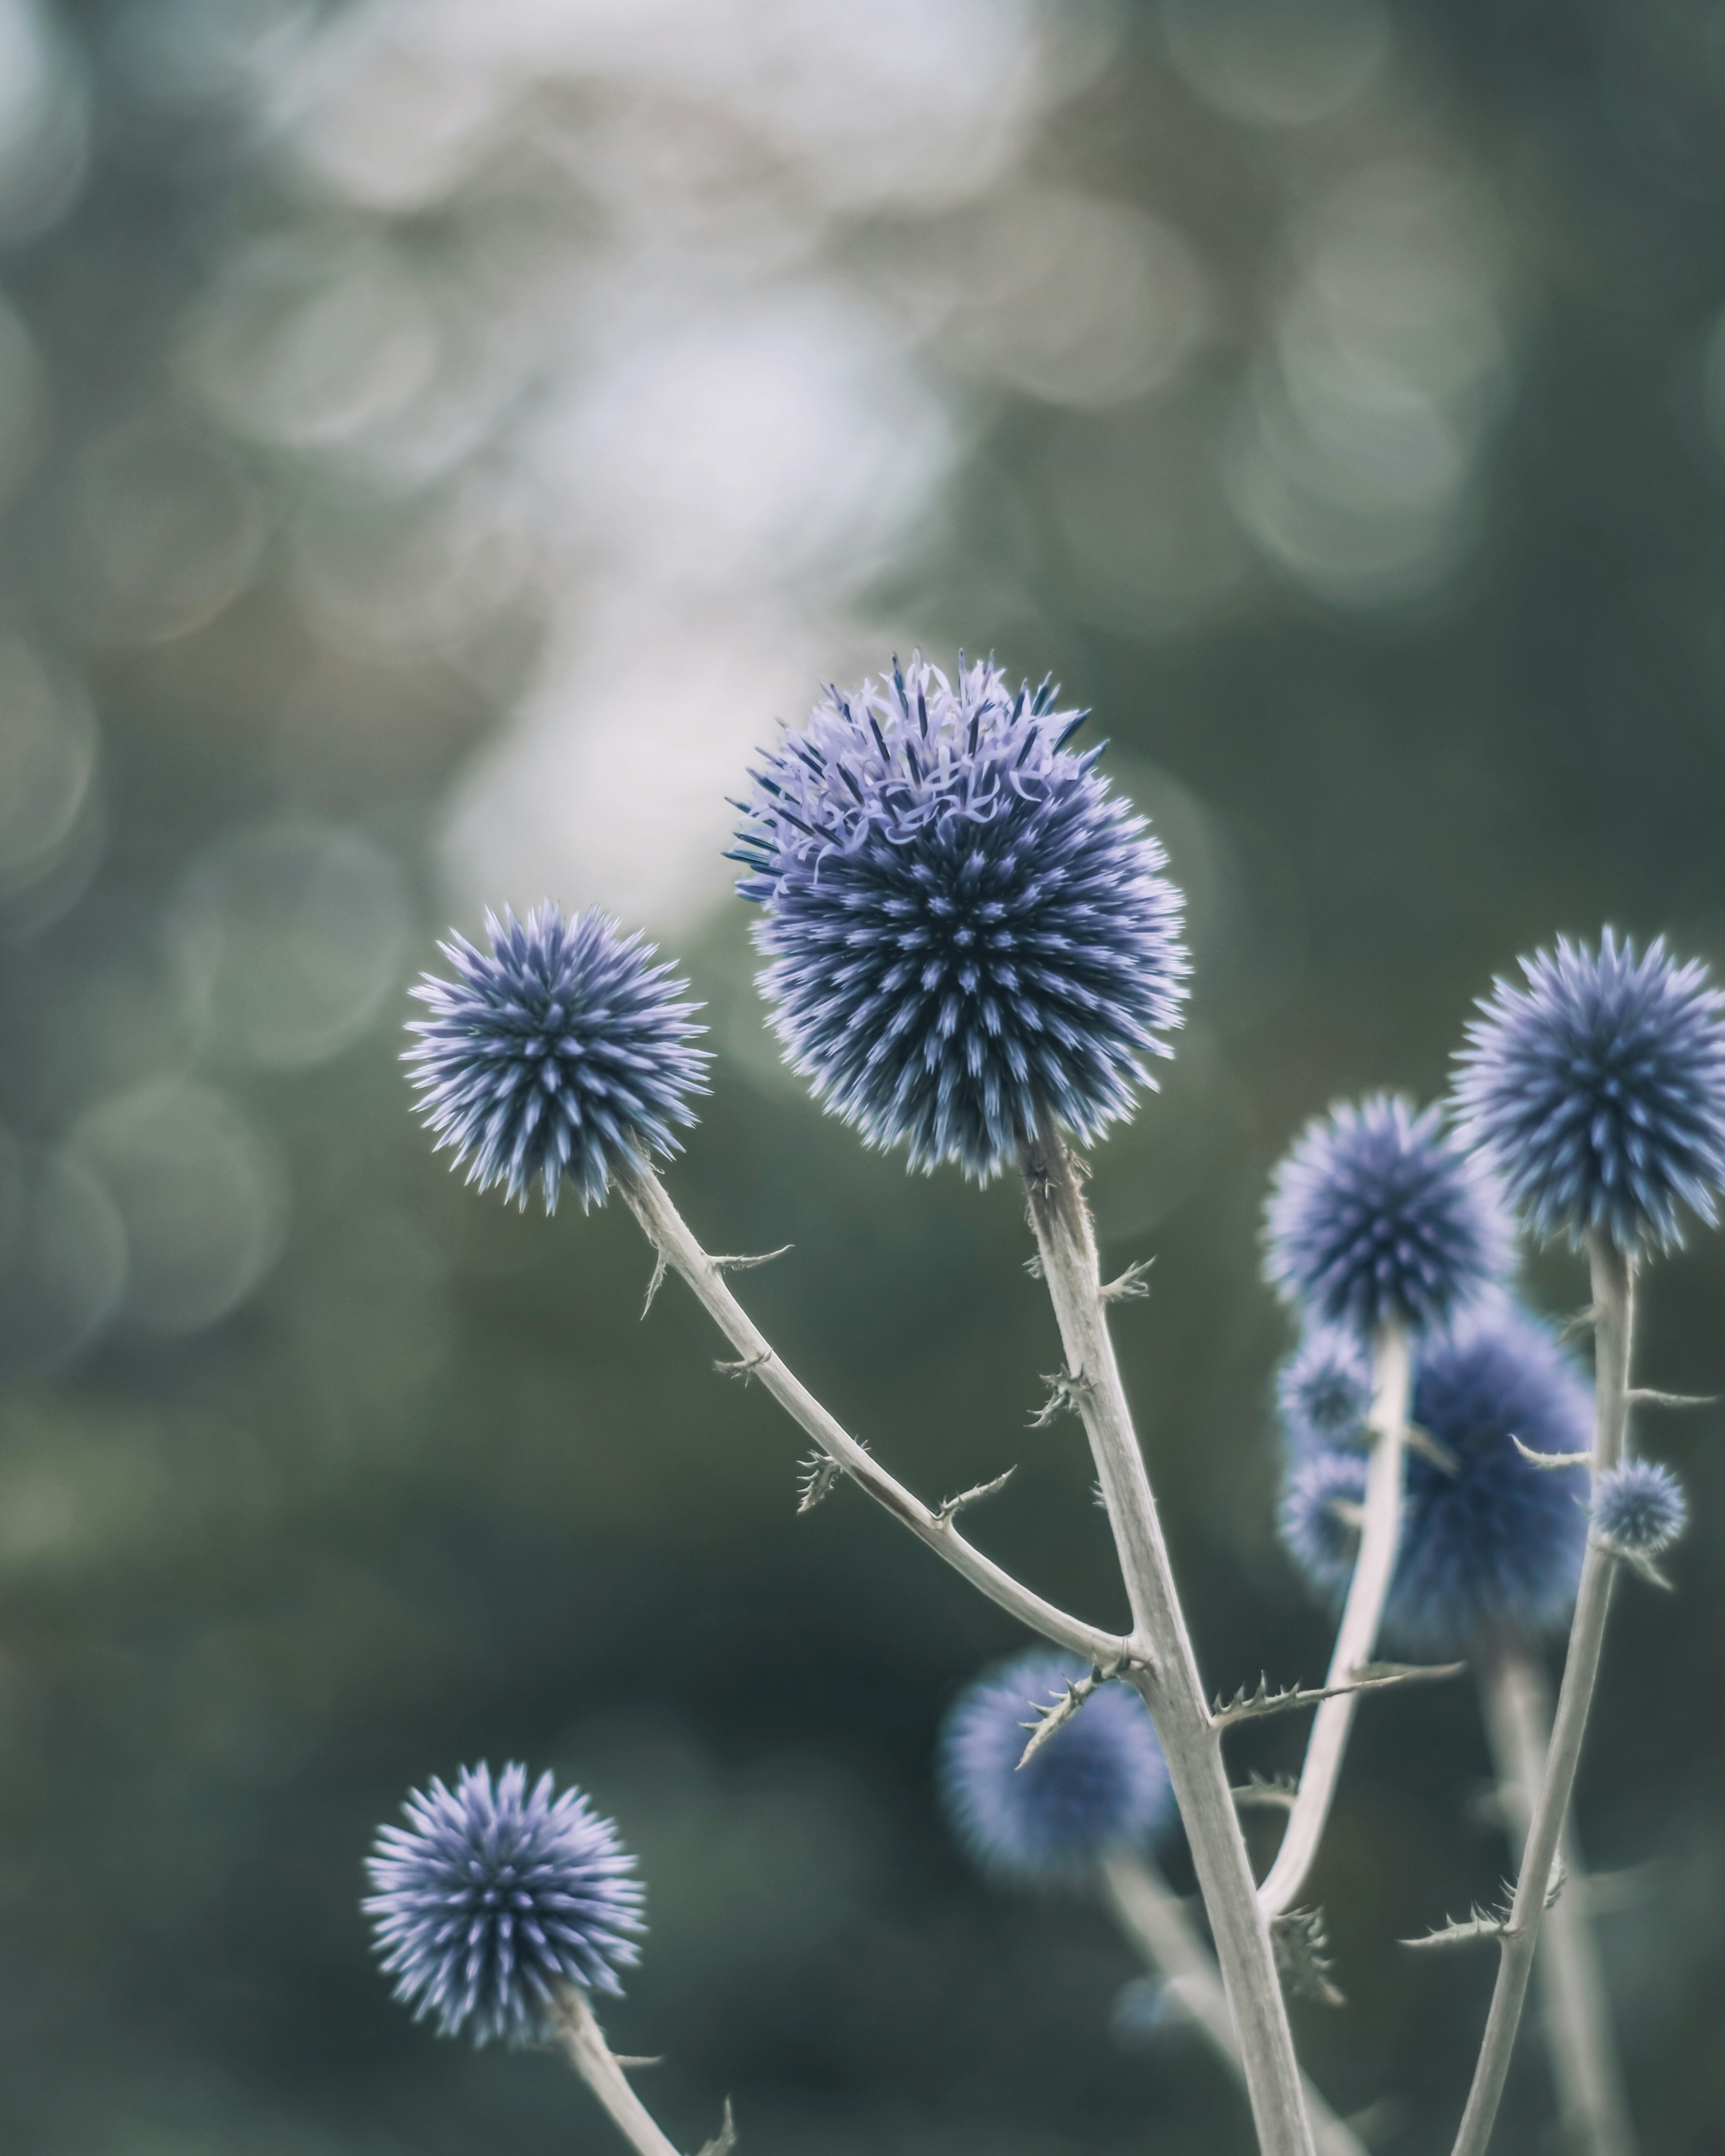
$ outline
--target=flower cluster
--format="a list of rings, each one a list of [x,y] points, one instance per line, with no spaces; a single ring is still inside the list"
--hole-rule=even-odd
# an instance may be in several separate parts
[[[1501,1278],[1509,1259],[1509,1227],[1494,1182],[1444,1128],[1435,1106],[1418,1114],[1402,1096],[1376,1096],[1358,1105],[1342,1104],[1307,1126],[1276,1172],[1266,1217],[1266,1273],[1287,1301],[1314,1317],[1368,1334],[1388,1321],[1418,1327],[1442,1323],[1471,1297]]]
[[[1055,1881],[1081,1876],[1113,1847],[1142,1844],[1167,1820],[1172,1804],[1166,1763],[1147,1712],[1137,1694],[1122,1682],[1103,1686],[1020,1767],[1019,1763],[1038,1715],[1062,1700],[1069,1683],[1086,1673],[1082,1664],[1066,1656],[1038,1650],[983,1673],[957,1699],[945,1720],[939,1743],[938,1779],[943,1805],[959,1843],[982,1869],[1023,1883]]]
[[[603,1200],[613,1173],[677,1148],[671,1126],[694,1122],[687,1096],[701,1091],[708,1056],[691,1045],[702,1029],[689,1022],[696,1005],[677,999],[688,984],[672,978],[638,935],[624,937],[609,917],[592,910],[568,922],[548,903],[522,921],[487,915],[488,953],[459,936],[440,947],[457,973],[455,982],[426,975],[413,992],[434,1015],[410,1028],[420,1039],[408,1055],[424,1121],[482,1188],[501,1183],[521,1207],[536,1185],[547,1213],[554,1210],[563,1177],[571,1178],[583,1207]]]
[[[1522,962],[1525,988],[1499,979],[1469,1029],[1457,1086],[1463,1134],[1498,1163],[1511,1193],[1538,1232],[1579,1240],[1591,1229],[1605,1231],[1625,1253],[1673,1246],[1681,1240],[1681,1208],[1712,1224],[1717,1219],[1714,1194],[1725,1185],[1725,997],[1711,987],[1701,963],[1676,964],[1658,939],[1642,954],[1605,929],[1597,952],[1565,941]]]
[[[1532,1466],[1516,1446],[1551,1455],[1585,1452],[1592,1437],[1589,1391],[1547,1327],[1504,1300],[1478,1306],[1450,1331],[1422,1339],[1415,1365],[1411,1414],[1451,1455],[1448,1466],[1414,1452],[1409,1459],[1400,1553],[1384,1613],[1384,1635],[1407,1649],[1442,1655],[1465,1651],[1483,1629],[1497,1625],[1535,1635],[1563,1620],[1573,1600],[1587,1536],[1585,1470],[1556,1471]],[[1299,1452],[1291,1443],[1292,1466],[1280,1516],[1283,1539],[1309,1580],[1327,1595],[1338,1594],[1351,1573],[1367,1465],[1358,1451]]]
[[[573,1789],[554,1796],[552,1776],[546,1773],[529,1792],[523,1765],[507,1765],[495,1783],[485,1765],[461,1771],[453,1792],[439,1779],[405,1800],[406,1828],[382,1828],[367,1865],[375,1892],[362,1905],[373,1921],[383,1969],[396,1978],[395,1996],[413,2006],[416,2019],[434,2015],[442,2035],[469,2032],[480,2046],[497,2038],[518,2046],[549,2035],[557,1989],[564,1985],[617,1992],[616,1969],[637,1959],[642,1888],[628,1876],[635,1861],[620,1849],[614,1827]]]
[[[1153,1084],[1145,1059],[1171,1053],[1162,1035],[1178,1023],[1188,959],[1178,939],[1182,902],[1144,820],[1111,793],[1095,759],[1067,746],[1085,714],[1056,709],[1051,685],[1013,691],[993,664],[960,665],[955,684],[918,659],[849,695],[833,689],[800,734],[787,732],[757,773],[732,857],[747,870],[737,889],[764,907],[756,940],[769,962],[762,979],[790,1060],[824,1103],[880,1147],[905,1142],[913,1167],[955,1162],[979,1179],[996,1173],[1048,1114],[1088,1142],[1132,1109],[1136,1087]]]

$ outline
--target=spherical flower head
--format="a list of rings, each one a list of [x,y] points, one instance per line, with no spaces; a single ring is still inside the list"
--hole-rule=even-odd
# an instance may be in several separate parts
[[[1606,1548],[1630,1557],[1651,1558],[1665,1549],[1681,1532],[1686,1521],[1686,1504],[1680,1485],[1668,1469],[1651,1461],[1630,1460],[1605,1472],[1594,1483],[1591,1509],[1594,1535]]]
[[[1532,1637],[1564,1623],[1574,1600],[1585,1544],[1588,1473],[1537,1468],[1516,1447],[1548,1455],[1586,1453],[1594,1436],[1591,1391],[1548,1327],[1504,1298],[1458,1325],[1452,1336],[1425,1341],[1415,1368],[1411,1418],[1448,1449],[1457,1464],[1453,1473],[1416,1452],[1407,1459],[1408,1527],[1386,1614],[1386,1631],[1404,1647],[1439,1655],[1463,1653],[1484,1627],[1501,1625]]]
[[[479,2046],[498,2038],[516,2046],[543,2041],[552,2032],[555,1993],[562,1985],[617,1993],[616,1969],[637,1959],[642,1887],[628,1876],[635,1861],[620,1848],[614,1825],[594,1813],[587,1797],[572,1788],[557,1795],[548,1773],[528,1792],[525,1767],[509,1764],[495,1782],[484,1764],[461,1771],[453,1792],[434,1778],[428,1792],[412,1792],[403,1807],[408,1826],[382,1828],[366,1866],[376,1892],[362,1904],[372,1920],[384,1970],[396,1978],[395,1997],[413,2006],[415,2019],[434,2016],[441,2035],[468,2033]]]
[[[1365,1442],[1367,1419],[1373,1399],[1373,1370],[1368,1350],[1357,1333],[1342,1327],[1321,1324],[1310,1327],[1276,1373],[1276,1402],[1281,1425],[1295,1453]]]
[[[1438,1656],[1464,1654],[1484,1630],[1502,1626],[1530,1637],[1562,1623],[1573,1601],[1586,1540],[1586,1471],[1540,1469],[1523,1457],[1514,1441],[1544,1454],[1585,1452],[1592,1441],[1589,1390],[1547,1327],[1502,1297],[1476,1307],[1446,1332],[1423,1337],[1415,1363],[1411,1419],[1449,1451],[1453,1470],[1414,1451],[1408,1454],[1400,1552],[1384,1615],[1384,1640],[1404,1650]],[[1279,1522],[1283,1539],[1304,1574],[1328,1599],[1338,1599],[1352,1574],[1368,1471],[1363,1455],[1353,1451],[1295,1456]]]
[[[1313,1450],[1295,1459],[1284,1488],[1278,1517],[1280,1536],[1303,1575],[1326,1601],[1338,1602],[1345,1593],[1357,1558],[1368,1471],[1367,1460],[1359,1453]]]
[[[1019,1768],[1038,1712],[1063,1700],[1068,1683],[1088,1673],[1083,1663],[1060,1653],[1035,1650],[985,1671],[954,1702],[939,1738],[937,1774],[942,1806],[958,1841],[982,1870],[1018,1883],[1057,1883],[1084,1876],[1111,1848],[1142,1844],[1171,1815],[1172,1799],[1165,1760],[1148,1713],[1138,1695],[1122,1681],[1104,1685]]]
[[[1132,1109],[1150,1058],[1173,1053],[1162,1035],[1178,1024],[1189,962],[1178,938],[1182,906],[1158,842],[1095,768],[1098,750],[1079,754],[1066,746],[1085,714],[1057,709],[1051,685],[1012,692],[993,664],[960,665],[955,684],[920,660],[849,695],[832,689],[801,733],[786,732],[757,773],[733,858],[747,870],[737,890],[764,907],[755,939],[769,962],[761,978],[789,1060],[824,1104],[882,1148],[905,1142],[912,1167],[954,1162],[979,1180],[998,1173],[1047,1112],[1087,1142]]]
[[[536,1186],[547,1214],[554,1211],[564,1177],[572,1181],[583,1208],[604,1199],[612,1174],[678,1149],[672,1127],[696,1121],[687,1096],[701,1091],[708,1056],[691,1044],[704,1029],[690,1022],[696,1005],[677,999],[686,988],[636,935],[625,936],[611,918],[593,909],[567,921],[549,902],[522,921],[486,915],[489,952],[457,935],[440,947],[458,975],[453,982],[427,974],[413,992],[433,1014],[408,1029],[420,1038],[408,1054],[421,1116],[482,1189],[500,1183],[522,1208]]]
[[[1402,1096],[1379,1095],[1357,1105],[1342,1104],[1308,1124],[1276,1171],[1267,1213],[1266,1272],[1286,1301],[1314,1317],[1369,1334],[1388,1321],[1417,1327],[1442,1323],[1505,1272],[1510,1253],[1508,1223],[1493,1181],[1442,1127],[1439,1108],[1419,1112]]]
[[[1712,1225],[1717,1219],[1715,1194],[1725,1183],[1725,1001],[1698,962],[1677,965],[1658,938],[1642,953],[1605,929],[1597,952],[1559,938],[1556,950],[1521,961],[1525,988],[1498,979],[1468,1029],[1456,1086],[1464,1136],[1494,1160],[1535,1230],[1579,1243],[1589,1230],[1601,1230],[1629,1255],[1680,1244],[1684,1208]]]

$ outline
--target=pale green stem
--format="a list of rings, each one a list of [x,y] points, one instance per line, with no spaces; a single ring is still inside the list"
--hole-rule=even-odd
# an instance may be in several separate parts
[[[1568,2156],[1635,2156],[1635,2143],[1625,2101],[1598,1953],[1584,1899],[1585,1868],[1572,1812],[1559,1844],[1568,1884],[1546,1917],[1536,1962],[1546,2043],[1558,2107],[1561,2143]],[[1523,1640],[1505,1633],[1485,1642],[1479,1661],[1482,1705],[1496,1768],[1500,1802],[1513,1862],[1520,1865],[1532,1807],[1544,1778],[1553,1704],[1544,1670]]]
[[[1145,1699],[1158,1729],[1187,1832],[1240,2045],[1247,2090],[1262,2156],[1313,2156],[1298,2067],[1265,1912],[1259,1902],[1224,1762],[1219,1729],[1211,1717],[1176,1589],[1159,1519],[1109,1336],[1093,1229],[1070,1154],[1056,1132],[1048,1129],[1024,1144],[1022,1163],[1043,1269],[1065,1348],[1068,1375],[1090,1441],[1134,1620],[1126,1675]]]
[[[1346,1686],[1375,1655],[1378,1630],[1399,1556],[1403,1507],[1406,1433],[1411,1381],[1409,1350],[1404,1327],[1392,1321],[1379,1330],[1374,1347],[1374,1398],[1368,1425],[1372,1443],[1360,1544],[1326,1681],[1327,1687]],[[1337,1785],[1359,1695],[1345,1691],[1321,1702],[1314,1717],[1296,1797],[1275,1862],[1257,1891],[1260,1904],[1272,1917],[1295,1906],[1315,1861]]]
[[[639,2156],[681,2156],[634,2092],[594,2018],[587,1992],[572,1984],[558,1996],[556,2039],[557,2044]]]
[[[618,1186],[661,1259],[683,1278],[739,1354],[738,1373],[759,1382],[827,1455],[874,1499],[987,1596],[1033,1630],[1098,1666],[1122,1663],[1127,1653],[1127,1641],[1078,1620],[1038,1596],[969,1544],[957,1531],[950,1513],[931,1510],[886,1471],[795,1378],[731,1292],[719,1265],[701,1248],[650,1168],[622,1170]]]
[[[1183,1906],[1155,1866],[1133,1851],[1120,1850],[1104,1861],[1103,1878],[1107,1900],[1120,1927],[1152,1969],[1170,1981],[1181,2008],[1244,2087],[1244,2069],[1239,2041],[1216,1963]],[[1320,2156],[1367,2156],[1363,2144],[1307,2077],[1304,2082],[1305,2101]]]
[[[1481,2051],[1453,2156],[1485,2156],[1505,2085],[1574,1782],[1599,1663],[1617,1560],[1592,1540],[1585,1554],[1543,1781],[1534,1805],[1508,1926],[1502,1939],[1499,1967]],[[1595,1432],[1593,1471],[1596,1477],[1620,1462],[1625,1445],[1633,1312],[1633,1277],[1630,1261],[1597,1230],[1589,1238],[1595,1342]]]

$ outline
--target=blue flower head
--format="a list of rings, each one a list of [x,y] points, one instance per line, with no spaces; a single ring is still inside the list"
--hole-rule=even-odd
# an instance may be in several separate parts
[[[365,1901],[385,1971],[396,1978],[395,1996],[413,2006],[415,2019],[434,2016],[442,2035],[470,2033],[478,2046],[499,2038],[516,2046],[542,2041],[552,2032],[554,1993],[563,1984],[617,1993],[616,1969],[636,1960],[643,1889],[629,1875],[635,1861],[620,1849],[614,1828],[574,1789],[556,1795],[549,1773],[528,1793],[525,1767],[512,1763],[494,1782],[486,1766],[461,1771],[453,1792],[434,1778],[428,1791],[411,1793],[403,1808],[408,1826],[382,1828],[366,1866],[376,1892]]]
[[[1358,1452],[1314,1450],[1295,1456],[1283,1492],[1278,1518],[1279,1532],[1302,1573],[1327,1600],[1340,1601],[1350,1580],[1358,1550],[1361,1510],[1365,1495],[1368,1465]]]
[[[1666,1548],[1681,1532],[1686,1520],[1686,1504],[1680,1485],[1668,1469],[1651,1461],[1633,1460],[1604,1473],[1594,1484],[1591,1510],[1595,1535],[1607,1548],[1629,1556],[1651,1558]]]
[[[754,778],[733,858],[747,870],[737,888],[764,907],[755,939],[769,962],[762,978],[788,1057],[826,1106],[880,1147],[906,1142],[911,1165],[927,1171],[951,1160],[981,1180],[999,1171],[1046,1111],[1086,1142],[1131,1111],[1150,1057],[1172,1054],[1162,1034],[1178,1024],[1188,960],[1178,937],[1182,904],[1158,842],[1095,768],[1098,750],[1080,754],[1066,746],[1085,714],[1056,709],[1051,685],[1012,692],[993,664],[961,665],[955,684],[918,659],[849,695],[832,689],[801,733],[785,732]]]
[[[1060,1653],[1035,1650],[983,1672],[957,1700],[947,1717],[939,1738],[937,1774],[942,1804],[957,1838],[979,1868],[1019,1883],[1053,1882],[1081,1876],[1113,1847],[1141,1843],[1168,1820],[1172,1801],[1166,1763],[1147,1712],[1138,1695],[1122,1681],[1105,1685],[1019,1768],[1037,1708],[1050,1707],[1064,1697],[1066,1683],[1086,1673],[1081,1662]]]
[[[1267,1211],[1266,1274],[1286,1300],[1310,1316],[1368,1334],[1388,1320],[1417,1327],[1444,1323],[1460,1306],[1502,1276],[1511,1247],[1507,1219],[1492,1180],[1441,1127],[1437,1107],[1416,1114],[1404,1097],[1379,1095],[1357,1105],[1343,1104],[1308,1124],[1276,1171]]]
[[[1296,1452],[1363,1442],[1374,1391],[1370,1354],[1358,1333],[1341,1327],[1321,1324],[1311,1327],[1276,1373],[1276,1404],[1284,1431]]]
[[[1422,1337],[1415,1363],[1411,1418],[1450,1451],[1453,1471],[1417,1453],[1408,1456],[1401,1549],[1384,1618],[1385,1639],[1407,1650],[1438,1655],[1464,1653],[1483,1628],[1500,1625],[1532,1636],[1562,1623],[1573,1600],[1586,1541],[1586,1471],[1538,1469],[1522,1457],[1514,1442],[1546,1454],[1585,1452],[1592,1439],[1589,1392],[1548,1327],[1502,1297],[1476,1306],[1448,1332]],[[1309,1580],[1328,1597],[1337,1597],[1350,1577],[1357,1542],[1344,1507],[1363,1501],[1367,1460],[1352,1451],[1296,1456],[1280,1519],[1283,1539]]]
[[[567,921],[548,902],[522,921],[486,915],[490,952],[482,952],[459,935],[440,947],[459,978],[424,977],[413,992],[433,1015],[409,1028],[420,1040],[408,1053],[421,1116],[482,1188],[501,1183],[522,1208],[536,1185],[547,1213],[554,1211],[564,1176],[572,1180],[583,1208],[604,1199],[609,1178],[621,1166],[643,1166],[650,1153],[677,1150],[671,1127],[696,1121],[686,1096],[700,1091],[709,1056],[690,1044],[704,1029],[690,1022],[696,1005],[678,999],[687,983],[671,979],[638,935],[625,937],[609,917],[591,910]]]
[[[1678,966],[1657,938],[1643,954],[1606,928],[1597,953],[1560,938],[1555,950],[1522,960],[1524,988],[1499,979],[1468,1029],[1456,1086],[1463,1136],[1487,1152],[1538,1233],[1579,1242],[1590,1229],[1603,1229],[1625,1254],[1673,1247],[1681,1240],[1683,1208],[1714,1224],[1717,1193],[1725,1183],[1725,1000],[1697,961]]]

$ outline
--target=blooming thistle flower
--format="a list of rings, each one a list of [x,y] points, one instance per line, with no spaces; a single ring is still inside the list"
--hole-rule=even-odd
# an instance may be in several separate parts
[[[478,2046],[499,2038],[519,2046],[550,2035],[555,1993],[563,1984],[617,1993],[616,1968],[635,1961],[643,1894],[612,1824],[594,1813],[586,1795],[572,1789],[554,1796],[552,1775],[544,1774],[529,1794],[524,1766],[507,1765],[495,1784],[484,1764],[460,1773],[454,1792],[434,1778],[428,1792],[411,1792],[403,1807],[408,1828],[382,1827],[366,1865],[376,1892],[365,1900],[385,1972],[396,1977],[395,1997],[413,2006],[415,2020],[434,2015],[444,2036],[469,2031]]]
[[[696,1005],[677,999],[688,983],[670,978],[668,964],[651,965],[652,948],[594,909],[567,921],[549,902],[522,921],[486,914],[489,953],[458,935],[440,947],[459,977],[454,983],[428,974],[412,992],[433,1014],[409,1029],[421,1038],[408,1053],[423,1119],[482,1189],[501,1183],[522,1208],[536,1184],[547,1214],[555,1210],[562,1178],[569,1177],[583,1206],[604,1200],[610,1176],[624,1165],[640,1167],[650,1153],[677,1150],[671,1126],[696,1121],[685,1096],[700,1091],[709,1056],[690,1045],[703,1029],[689,1022]]]
[[[1266,1218],[1266,1272],[1284,1298],[1312,1316],[1368,1334],[1389,1319],[1415,1327],[1441,1323],[1468,1300],[1499,1279],[1508,1264],[1508,1224],[1493,1182],[1441,1127],[1436,1106],[1417,1114],[1402,1096],[1379,1095],[1357,1105],[1342,1104],[1308,1124],[1276,1171]]]
[[[1607,1548],[1627,1557],[1648,1558],[1658,1554],[1679,1536],[1686,1521],[1686,1504],[1680,1484],[1667,1468],[1650,1461],[1632,1460],[1605,1472],[1597,1479],[1590,1510],[1596,1538]]]
[[[1658,938],[1643,953],[1606,928],[1597,952],[1559,938],[1556,950],[1521,961],[1526,988],[1498,979],[1468,1029],[1456,1086],[1463,1135],[1495,1161],[1536,1231],[1579,1242],[1590,1229],[1604,1229],[1625,1254],[1673,1247],[1682,1240],[1681,1208],[1714,1224],[1716,1193],[1725,1185],[1725,1001],[1699,962],[1677,965]]]
[[[1137,1086],[1153,1086],[1145,1059],[1173,1053],[1161,1034],[1177,1024],[1189,960],[1178,938],[1182,903],[1158,840],[1095,768],[1097,754],[1067,747],[1085,714],[1056,708],[1051,685],[1012,692],[993,664],[961,665],[955,685],[919,658],[850,695],[831,689],[801,734],[787,732],[757,773],[732,859],[747,869],[737,888],[765,909],[755,940],[770,962],[761,978],[789,1059],[825,1106],[883,1148],[905,1141],[915,1168],[954,1161],[980,1180],[998,1172],[1047,1111],[1087,1142],[1132,1110]]]
[[[1425,1336],[1416,1354],[1411,1416],[1454,1456],[1453,1472],[1418,1453],[1408,1456],[1401,1547],[1384,1616],[1385,1637],[1421,1653],[1463,1653],[1482,1628],[1498,1624],[1532,1636],[1561,1622],[1573,1600],[1586,1541],[1585,1471],[1539,1469],[1521,1455],[1515,1439],[1536,1453],[1586,1452],[1592,1439],[1589,1391],[1546,1326],[1504,1298],[1476,1308],[1447,1332]],[[1356,1546],[1346,1508],[1363,1502],[1368,1464],[1358,1452],[1317,1452],[1293,1466],[1281,1507],[1282,1539],[1312,1584],[1332,1598],[1346,1587]]]
[[[1276,1402],[1282,1428],[1296,1452],[1363,1442],[1374,1392],[1370,1355],[1358,1335],[1343,1327],[1322,1324],[1310,1327],[1276,1373]]]
[[[1122,1682],[1105,1684],[1019,1768],[1038,1709],[1050,1709],[1064,1697],[1067,1683],[1088,1673],[1078,1660],[1059,1653],[1035,1650],[985,1671],[961,1694],[945,1719],[939,1739],[937,1774],[943,1809],[960,1844],[982,1870],[1021,1883],[1052,1882],[1081,1876],[1113,1847],[1141,1843],[1167,1820],[1172,1801],[1166,1763],[1149,1715],[1138,1695]]]
[[[1339,1600],[1348,1585],[1358,1553],[1368,1471],[1366,1460],[1358,1453],[1317,1450],[1295,1460],[1285,1486],[1278,1516],[1278,1527],[1283,1542],[1307,1579],[1327,1599]],[[1404,1519],[1404,1543],[1409,1531]]]

